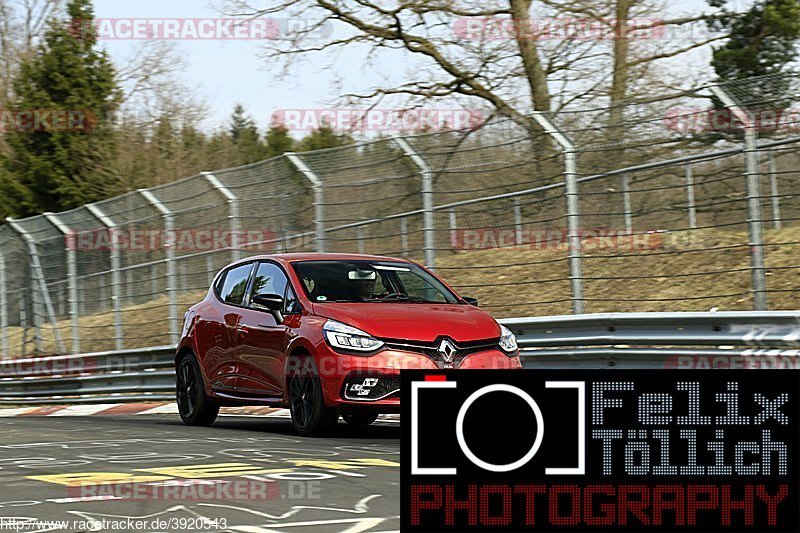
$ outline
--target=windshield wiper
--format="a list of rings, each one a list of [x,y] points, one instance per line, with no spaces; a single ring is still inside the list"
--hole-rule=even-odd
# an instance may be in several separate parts
[[[339,303],[377,303],[384,302],[382,303],[391,302],[411,302],[415,303],[422,302],[427,302],[427,301],[418,299],[414,299],[409,297],[394,297],[390,298],[376,298],[354,299],[345,299],[327,300],[322,303],[328,302]]]
[[[423,298],[418,297],[414,297],[403,294],[389,294],[389,295],[382,297],[367,299],[363,301],[370,302],[396,302],[427,303],[438,303],[433,301],[427,300]]]

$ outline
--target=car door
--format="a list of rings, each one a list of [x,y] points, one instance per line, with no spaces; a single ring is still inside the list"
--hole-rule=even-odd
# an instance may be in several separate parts
[[[256,268],[246,307],[241,310],[241,319],[238,334],[239,345],[238,354],[238,375],[237,388],[241,394],[248,396],[273,396],[277,397],[282,395],[282,377],[284,366],[285,349],[288,342],[289,329],[286,324],[286,320],[278,323],[274,314],[262,309],[253,308],[248,302],[255,294],[276,294],[285,297],[289,285],[287,277],[279,265],[271,262],[259,262]]]
[[[204,325],[208,346],[204,359],[204,366],[211,388],[215,390],[233,392],[236,387],[237,376],[240,372],[237,364],[238,338],[238,330],[240,326],[242,305],[249,285],[250,278],[255,266],[253,262],[229,268],[221,275],[214,289],[218,300],[215,306],[217,316]]]

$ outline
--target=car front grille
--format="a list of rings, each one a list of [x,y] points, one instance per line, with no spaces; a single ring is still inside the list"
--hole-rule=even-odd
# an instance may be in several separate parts
[[[421,343],[416,341],[390,340],[385,341],[385,346],[390,349],[423,354],[434,362],[440,368],[457,368],[466,357],[474,353],[487,350],[498,348],[499,339],[493,339],[469,342],[463,342],[459,343],[446,337],[440,337],[433,343]],[[450,358],[439,350],[443,340],[448,340],[455,349]]]

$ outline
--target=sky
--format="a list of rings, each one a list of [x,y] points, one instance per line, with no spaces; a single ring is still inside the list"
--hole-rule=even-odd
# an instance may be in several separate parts
[[[361,90],[380,84],[387,72],[398,77],[414,68],[414,59],[407,54],[385,61],[382,70],[365,68],[361,53],[357,50],[343,52],[332,67],[328,63],[330,55],[319,55],[305,58],[296,68],[289,79],[277,79],[278,66],[261,56],[261,44],[255,40],[179,40],[173,42],[186,64],[186,69],[178,75],[186,85],[194,89],[207,108],[207,116],[203,123],[204,128],[213,129],[225,125],[236,103],[242,103],[261,129],[266,128],[273,112],[280,109],[306,109],[327,107],[345,90]],[[222,0],[203,1],[185,0],[138,0],[134,2],[114,0],[95,0],[95,12],[98,19],[191,18],[208,18],[221,17],[217,7]],[[131,40],[103,40],[103,44],[117,64],[124,64],[142,41]],[[705,0],[678,0],[669,2],[669,11],[675,13],[705,5]],[[707,62],[702,53],[697,55],[697,60]]]
[[[208,116],[203,125],[211,129],[225,124],[237,102],[243,104],[261,129],[266,127],[273,112],[279,109],[301,109],[316,108],[328,105],[338,92],[334,86],[336,78],[363,80],[362,63],[356,54],[345,54],[338,60],[333,70],[325,70],[329,66],[325,58],[304,60],[290,79],[277,80],[277,66],[271,66],[268,60],[260,57],[261,44],[254,40],[178,40],[173,43],[186,62],[186,68],[180,76],[187,86],[194,88],[207,105]],[[138,0],[134,2],[121,2],[117,0],[95,0],[95,14],[98,19],[131,18],[213,18],[221,16],[212,4],[188,0]],[[141,41],[129,40],[104,40],[102,44],[119,65],[130,58]]]

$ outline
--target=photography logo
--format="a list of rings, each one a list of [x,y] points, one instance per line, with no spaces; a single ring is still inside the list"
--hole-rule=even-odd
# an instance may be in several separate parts
[[[412,371],[402,371],[403,420],[402,463],[402,524],[404,530],[433,531],[537,530],[542,531],[800,531],[800,374],[797,370],[611,371]]]

